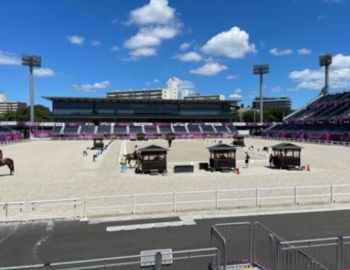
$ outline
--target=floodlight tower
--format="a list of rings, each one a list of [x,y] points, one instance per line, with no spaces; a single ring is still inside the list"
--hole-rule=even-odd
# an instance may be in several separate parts
[[[33,68],[36,67],[41,67],[41,58],[40,56],[22,55],[22,65],[25,66],[29,66],[29,74],[30,94],[30,121],[33,122],[34,122],[34,91],[33,72]]]
[[[263,123],[263,74],[268,74],[269,72],[269,65],[267,64],[264,64],[260,65],[254,65],[253,71],[254,75],[260,74],[260,123]]]
[[[332,54],[326,53],[325,54],[321,54],[319,57],[319,63],[321,67],[325,66],[325,85],[321,93],[325,94],[323,95],[328,95],[329,93],[329,67],[332,63]]]

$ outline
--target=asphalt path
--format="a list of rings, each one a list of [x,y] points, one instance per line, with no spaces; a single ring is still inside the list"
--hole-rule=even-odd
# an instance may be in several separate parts
[[[177,219],[145,220],[91,224],[87,222],[73,221],[54,221],[0,224],[0,266],[10,266],[79,260],[139,254],[143,250],[171,248],[173,250],[184,250],[210,247],[211,243],[210,236],[211,227],[215,224],[237,222],[259,222],[287,240],[296,240],[340,236],[350,236],[350,211],[331,211],[326,212],[257,216],[196,220],[196,225],[189,226],[158,228],[128,231],[110,232],[105,231],[107,227],[134,224],[150,223],[179,220]]]

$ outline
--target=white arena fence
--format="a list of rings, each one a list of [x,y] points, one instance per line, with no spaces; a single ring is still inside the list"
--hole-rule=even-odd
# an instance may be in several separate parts
[[[350,142],[337,141],[333,141],[315,140],[307,139],[291,138],[287,138],[271,137],[253,136],[251,134],[250,138],[266,140],[285,141],[295,142],[306,143],[316,144],[320,145],[337,146],[335,145],[341,146],[350,147]]]
[[[243,208],[253,208],[266,207],[266,208],[295,206],[302,205],[314,205],[340,203],[349,203],[350,185],[338,185],[301,186],[287,187],[250,188],[246,189],[224,189],[197,191],[134,194],[78,198],[51,200],[12,202],[0,202],[0,221],[21,220],[50,219],[62,218],[77,219],[100,218],[107,217],[107,218],[126,215],[181,212],[185,212],[203,210],[229,210]]]

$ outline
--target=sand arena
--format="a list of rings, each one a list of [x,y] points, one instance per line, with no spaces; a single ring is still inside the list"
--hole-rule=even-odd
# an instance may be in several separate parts
[[[168,154],[168,174],[163,176],[135,175],[134,169],[128,169],[127,174],[121,174],[118,160],[122,149],[126,147],[126,152],[131,153],[136,143],[139,148],[152,144],[167,147],[167,141],[132,142],[128,141],[114,141],[103,155],[99,156],[96,162],[92,161],[93,150],[88,151],[89,155],[84,157],[82,153],[88,147],[92,146],[92,141],[38,141],[5,146],[2,147],[5,156],[15,160],[15,175],[9,176],[9,171],[7,167],[0,167],[0,202],[9,202],[39,200],[47,200],[73,198],[81,198],[91,196],[111,196],[123,194],[192,191],[223,189],[234,189],[276,187],[325,185],[338,184],[349,184],[350,168],[348,164],[350,149],[342,146],[328,146],[296,143],[304,148],[301,155],[303,165],[310,164],[312,172],[279,170],[268,168],[268,160],[263,152],[257,150],[263,147],[275,145],[277,141],[246,139],[246,145],[253,145],[255,150],[250,152],[252,162],[248,169],[244,168],[244,153],[247,149],[238,150],[237,157],[237,164],[241,169],[241,174],[199,171],[198,162],[208,161],[209,157],[207,147],[214,144],[214,139],[206,142],[196,141],[175,140]],[[173,173],[173,166],[177,164],[189,164],[193,162],[196,172],[176,174]],[[344,192],[349,192],[350,188],[344,188]],[[228,144],[232,140],[222,140]],[[238,196],[243,197],[247,194],[242,193]]]

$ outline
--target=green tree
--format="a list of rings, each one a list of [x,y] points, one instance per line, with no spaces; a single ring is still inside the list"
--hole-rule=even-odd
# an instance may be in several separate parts
[[[30,108],[29,106],[26,108],[21,108],[17,111],[15,112],[9,111],[2,115],[0,118],[1,121],[30,121]],[[50,112],[50,109],[42,105],[35,105],[34,107],[35,121],[38,122],[48,122],[52,121],[49,116]]]

